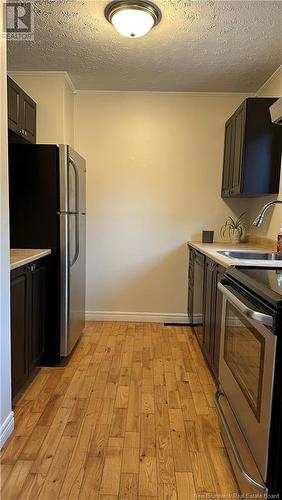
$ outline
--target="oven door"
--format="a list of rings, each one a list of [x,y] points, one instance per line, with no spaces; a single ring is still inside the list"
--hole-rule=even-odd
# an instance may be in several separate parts
[[[263,480],[266,482],[270,425],[272,398],[274,366],[276,343],[276,337],[273,333],[273,318],[270,312],[259,307],[237,291],[232,285],[219,283],[218,287],[223,295],[222,325],[219,374],[220,385],[228,404],[232,410],[248,447]]]

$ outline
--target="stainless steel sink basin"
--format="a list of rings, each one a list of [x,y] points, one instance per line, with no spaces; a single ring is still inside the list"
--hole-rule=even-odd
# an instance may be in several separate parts
[[[282,256],[276,253],[253,252],[247,251],[220,251],[216,252],[227,257],[232,258],[247,260],[264,260],[273,261],[282,260]]]

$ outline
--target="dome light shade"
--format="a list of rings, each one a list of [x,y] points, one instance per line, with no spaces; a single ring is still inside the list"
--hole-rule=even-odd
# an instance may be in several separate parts
[[[150,2],[139,0],[141,1],[115,1],[108,4],[105,10],[105,17],[115,28],[121,35],[131,38],[137,38],[143,36],[151,30],[156,25],[161,21],[161,12],[158,7]]]

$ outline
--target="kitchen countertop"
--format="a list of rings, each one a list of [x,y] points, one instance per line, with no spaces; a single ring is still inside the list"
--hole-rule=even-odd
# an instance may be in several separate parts
[[[241,251],[245,250],[258,252],[275,252],[275,242],[268,240],[257,241],[252,241],[248,243],[241,243],[237,245],[230,243],[220,243],[216,242],[211,244],[191,241],[187,244],[194,248],[207,256],[219,264],[226,268],[232,266],[247,266],[277,268],[282,268],[282,260],[275,261],[263,260],[230,258],[216,252],[221,251],[227,251],[232,250]]]
[[[10,269],[12,270],[32,262],[48,255],[51,253],[51,249],[10,249]]]

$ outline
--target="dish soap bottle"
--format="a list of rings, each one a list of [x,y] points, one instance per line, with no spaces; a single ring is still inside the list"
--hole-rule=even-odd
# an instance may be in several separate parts
[[[282,256],[282,223],[280,229],[280,230],[277,237],[277,253]]]

